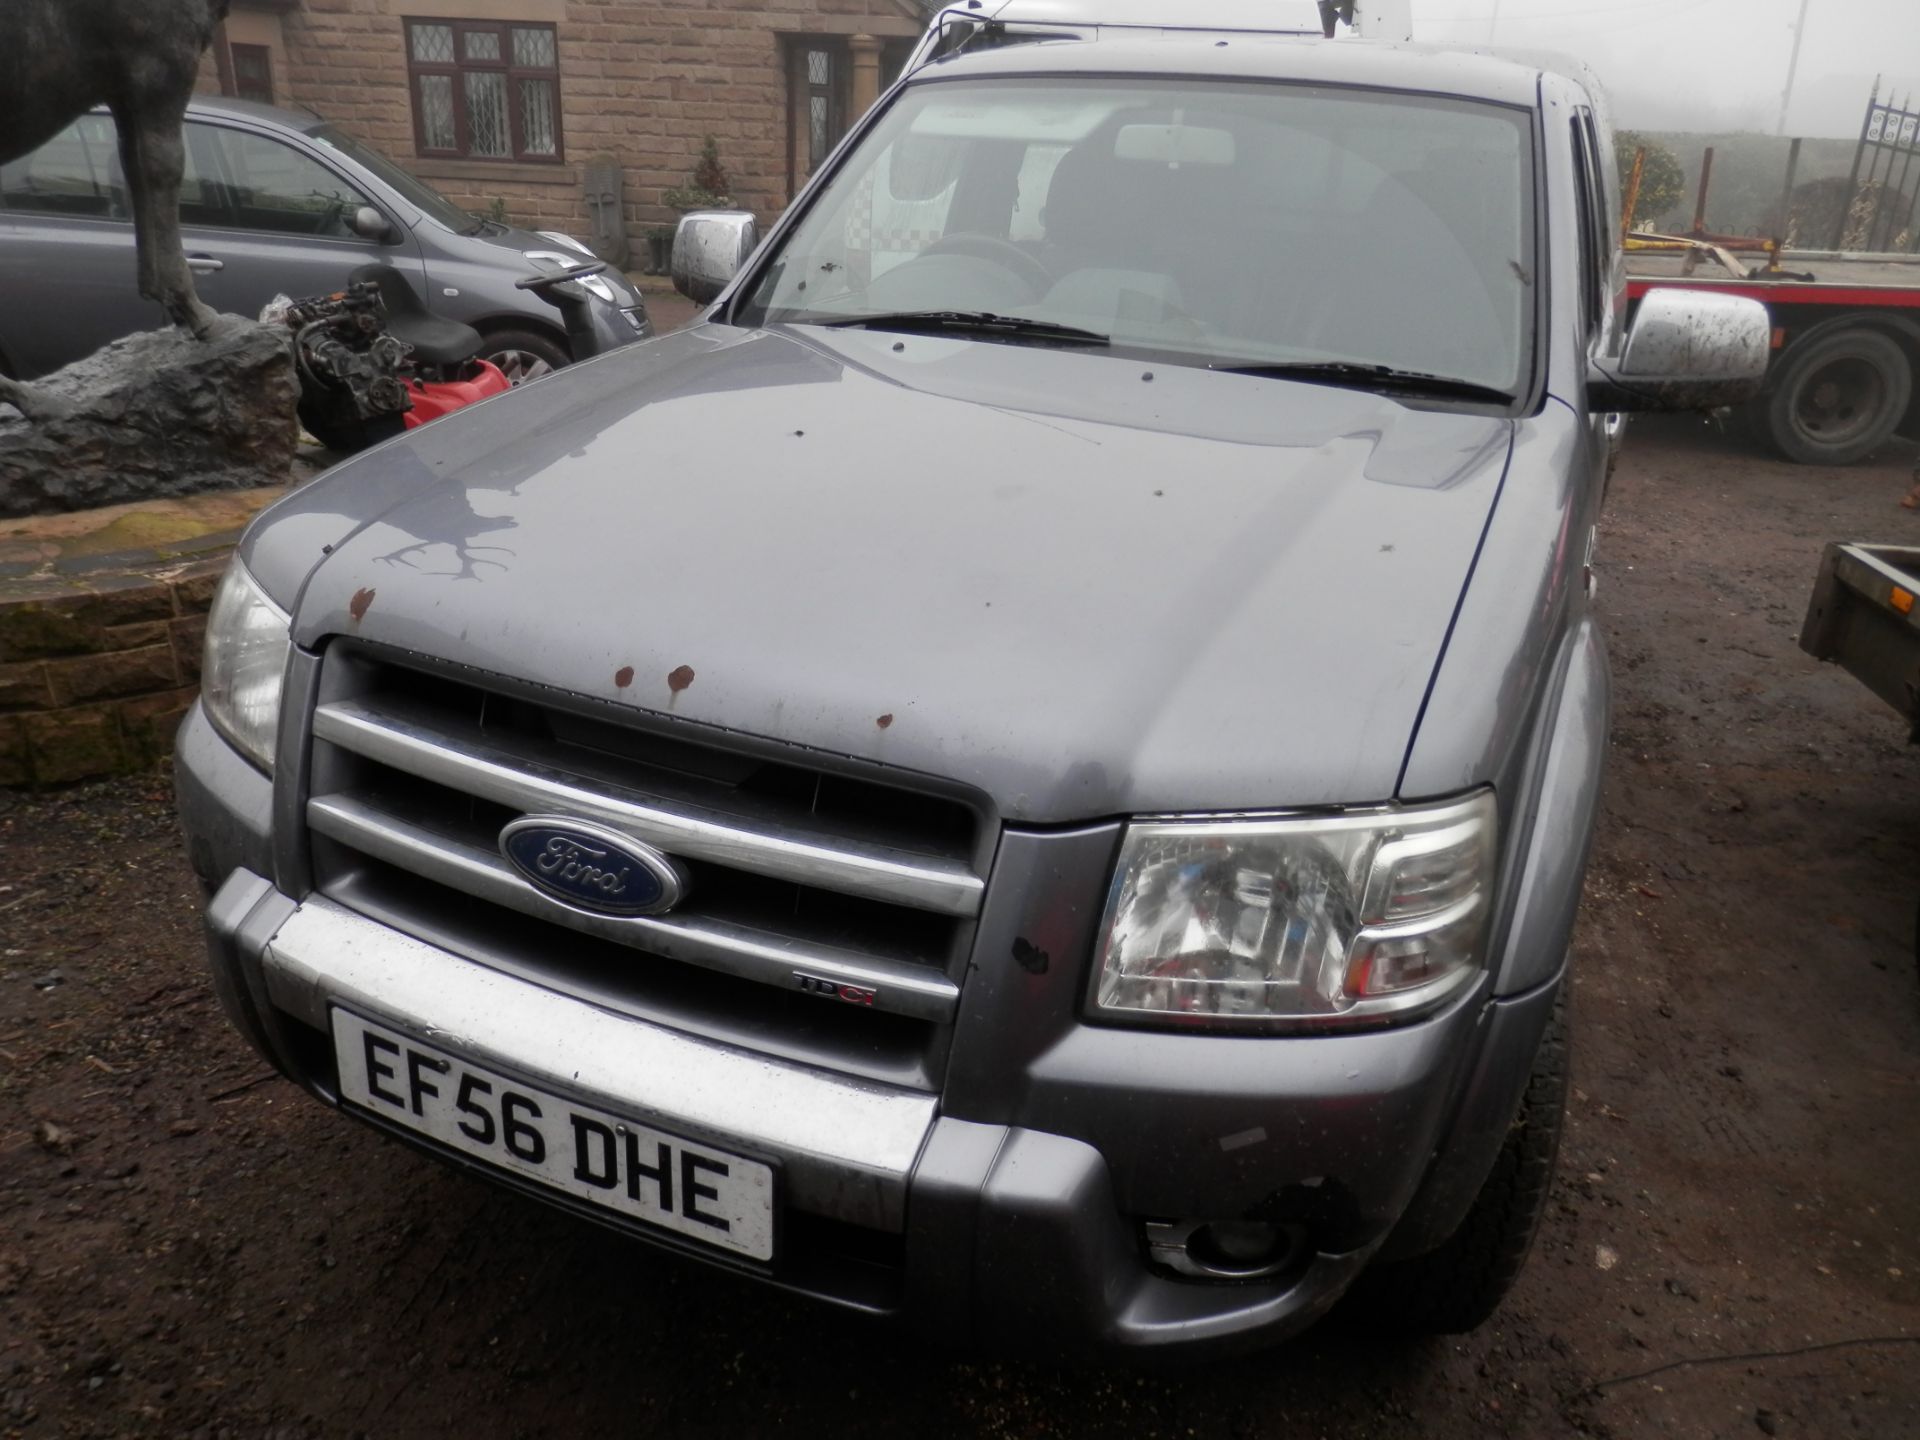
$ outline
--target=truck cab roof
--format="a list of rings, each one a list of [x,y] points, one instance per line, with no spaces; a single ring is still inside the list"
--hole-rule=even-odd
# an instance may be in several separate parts
[[[1329,9],[1317,0],[1106,0],[967,0],[937,9],[909,68],[961,43],[977,26],[992,25],[1012,30],[1105,33],[1121,30],[1219,35],[1297,35],[1323,39],[1334,29]],[[1344,17],[1355,37],[1406,41],[1413,34],[1409,0],[1346,0]]]
[[[931,63],[907,79],[1050,75],[1166,75],[1224,80],[1248,79],[1308,82],[1450,96],[1532,108],[1538,100],[1541,69],[1533,64],[1491,55],[1419,45],[1356,41],[1331,46],[1322,39],[1264,32],[1223,43],[1212,34],[1176,34],[1119,29],[1057,43],[1029,44],[950,54]]]
[[[1316,0],[979,0],[974,4],[951,5],[941,13],[977,21],[1210,31],[1218,32],[1322,34],[1322,26]]]

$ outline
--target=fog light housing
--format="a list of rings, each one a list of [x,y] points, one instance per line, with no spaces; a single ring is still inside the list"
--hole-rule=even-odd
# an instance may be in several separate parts
[[[1145,1230],[1150,1259],[1156,1264],[1187,1278],[1227,1281],[1245,1281],[1271,1278],[1291,1269],[1307,1248],[1304,1226],[1249,1220],[1191,1221],[1145,1223]]]

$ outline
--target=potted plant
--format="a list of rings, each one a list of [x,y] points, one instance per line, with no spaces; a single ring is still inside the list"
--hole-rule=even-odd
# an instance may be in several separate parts
[[[662,194],[663,203],[682,214],[703,210],[736,208],[730,193],[730,179],[722,164],[716,138],[709,134],[705,139],[701,153],[687,184],[670,188]]]
[[[671,268],[671,254],[676,228],[671,225],[659,225],[650,228],[645,235],[647,250],[646,273],[656,275],[670,274]]]

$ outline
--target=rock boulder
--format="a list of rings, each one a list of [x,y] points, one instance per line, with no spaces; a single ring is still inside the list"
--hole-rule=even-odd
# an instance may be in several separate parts
[[[297,441],[297,384],[287,330],[223,315],[210,339],[201,342],[178,328],[125,336],[33,386],[61,410],[55,417],[31,422],[0,403],[0,517],[50,513],[224,489],[260,487],[285,481]]]

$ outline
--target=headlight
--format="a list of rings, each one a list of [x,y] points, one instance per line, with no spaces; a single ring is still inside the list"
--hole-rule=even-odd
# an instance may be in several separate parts
[[[1444,805],[1341,815],[1264,820],[1150,821],[1129,825],[1109,899],[1090,1006],[1095,1017],[1250,1028],[1295,1028],[1398,1016],[1431,1009],[1470,983],[1481,968],[1496,856],[1494,803],[1490,791]]]
[[[290,648],[289,617],[273,604],[237,558],[229,566],[217,590],[209,615],[201,680],[203,706],[215,726],[240,751],[264,771],[272,772],[284,677]]]

